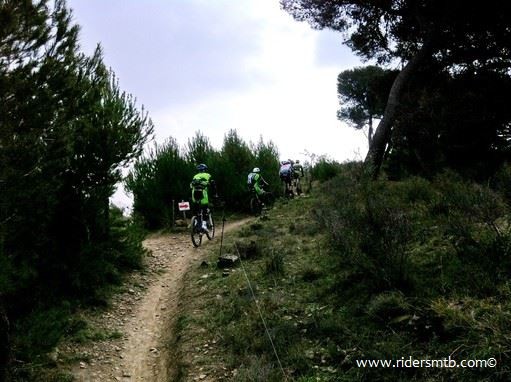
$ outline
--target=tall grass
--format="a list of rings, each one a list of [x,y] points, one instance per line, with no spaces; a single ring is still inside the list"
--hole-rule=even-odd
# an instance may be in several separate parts
[[[352,315],[357,318],[359,324],[352,327],[361,336],[367,336],[360,357],[383,359],[406,353],[421,358],[429,357],[440,358],[450,355],[458,360],[494,357],[499,361],[499,369],[416,370],[409,370],[411,379],[444,378],[455,374],[457,380],[506,380],[511,374],[511,370],[506,361],[511,351],[511,342],[502,324],[505,317],[511,317],[511,300],[508,293],[511,273],[511,233],[505,196],[486,186],[467,181],[452,172],[447,172],[429,181],[421,178],[412,178],[399,182],[382,181],[365,183],[357,178],[355,173],[346,172],[323,185],[323,197],[317,206],[317,219],[328,232],[331,239],[331,251],[335,266],[335,294],[338,301],[348,305]],[[398,376],[394,370],[359,370],[354,374],[377,377],[381,380],[392,380]],[[394,349],[397,344],[405,345],[402,350]],[[378,341],[379,346],[371,345],[371,341]]]
[[[506,200],[500,191],[465,180],[453,173],[446,173],[431,180],[412,178],[398,182],[383,181],[364,183],[357,164],[340,166],[338,175],[322,185],[311,198],[298,198],[287,203],[278,203],[269,220],[243,228],[236,239],[255,244],[260,255],[242,262],[288,380],[305,381],[359,381],[363,380],[392,381],[508,381],[511,375],[508,359],[511,352],[511,342],[508,328],[511,315],[510,249],[511,237]],[[226,368],[215,371],[221,375],[227,370],[235,381],[284,379],[242,271],[233,271],[226,279],[221,270],[210,269],[198,271],[209,274],[199,289],[194,283],[201,277],[193,273],[190,289],[192,305],[187,308],[188,325],[182,327],[180,334],[193,353],[195,333],[203,328],[216,338],[218,349],[214,364],[197,353],[196,367],[207,366],[214,374],[217,363]],[[457,361],[496,358],[497,368],[357,368],[356,359],[442,359],[450,356]]]

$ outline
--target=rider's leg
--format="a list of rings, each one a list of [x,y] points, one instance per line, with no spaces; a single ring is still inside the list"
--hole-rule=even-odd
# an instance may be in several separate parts
[[[206,190],[204,190],[203,195],[203,197],[200,202],[203,220],[202,221],[202,227],[203,229],[207,229],[207,223],[209,220],[208,211],[209,201],[208,194]]]
[[[202,223],[201,222],[200,218],[201,214],[201,205],[199,202],[195,202],[195,200],[192,204],[192,210],[193,216],[197,217],[196,218],[196,223],[195,221],[196,227],[200,228]]]
[[[255,192],[256,195],[260,203],[264,205],[264,191],[260,186],[256,184],[254,188]]]

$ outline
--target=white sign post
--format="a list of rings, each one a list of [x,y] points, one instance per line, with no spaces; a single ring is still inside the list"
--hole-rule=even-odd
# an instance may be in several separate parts
[[[189,211],[190,209],[190,204],[189,202],[181,201],[178,205],[179,211],[181,211],[183,212],[183,216],[186,221],[186,211]]]

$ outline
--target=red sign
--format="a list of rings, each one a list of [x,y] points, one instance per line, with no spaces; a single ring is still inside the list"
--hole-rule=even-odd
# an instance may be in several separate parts
[[[179,212],[180,211],[186,211],[190,210],[190,206],[189,202],[182,202],[178,203]]]

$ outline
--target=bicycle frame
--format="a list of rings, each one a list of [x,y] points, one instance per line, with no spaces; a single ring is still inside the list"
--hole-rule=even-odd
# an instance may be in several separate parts
[[[202,242],[202,236],[206,235],[209,241],[214,237],[215,230],[214,221],[213,217],[212,212],[209,207],[206,207],[206,211],[208,218],[206,221],[207,223],[207,228],[205,231],[203,227],[204,217],[204,208],[200,205],[197,212],[192,216],[191,221],[191,236],[192,244],[196,247],[200,246]]]

